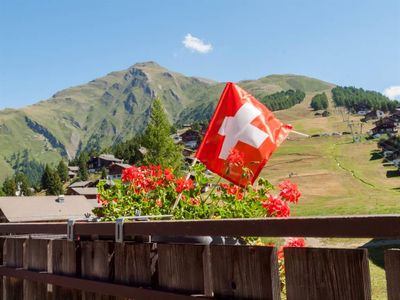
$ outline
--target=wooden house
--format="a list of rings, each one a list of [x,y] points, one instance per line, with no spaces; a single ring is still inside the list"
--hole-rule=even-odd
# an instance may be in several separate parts
[[[131,165],[122,163],[117,163],[110,165],[108,168],[108,174],[107,178],[110,179],[120,179],[124,170],[131,167]]]
[[[101,154],[100,156],[91,158],[88,163],[88,169],[93,172],[93,171],[97,171],[103,168],[107,168],[112,164],[119,163],[123,163],[123,160],[115,157],[113,154]]]
[[[74,188],[68,188],[66,194],[69,195],[76,195],[83,196],[87,199],[96,199],[97,197],[98,192],[97,187],[76,187]]]

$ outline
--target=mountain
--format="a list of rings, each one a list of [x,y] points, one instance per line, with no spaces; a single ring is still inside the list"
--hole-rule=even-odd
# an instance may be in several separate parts
[[[13,172],[12,168],[17,162],[22,153],[29,153],[29,157],[40,162],[55,162],[61,157],[72,158],[81,150],[93,148],[101,148],[129,138],[145,128],[152,100],[157,96],[161,98],[171,121],[175,123],[183,123],[210,117],[225,84],[207,79],[186,76],[166,69],[154,62],[146,62],[136,64],[125,70],[110,73],[103,77],[93,80],[88,83],[57,92],[49,99],[21,109],[6,109],[0,111],[0,182]],[[279,91],[290,89],[299,89],[309,94],[331,89],[334,85],[316,79],[295,75],[273,75],[254,80],[245,80],[237,84],[259,97]]]

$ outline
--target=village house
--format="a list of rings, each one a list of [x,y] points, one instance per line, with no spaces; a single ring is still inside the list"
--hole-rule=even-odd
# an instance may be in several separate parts
[[[398,128],[399,123],[389,116],[381,119],[375,122],[375,127],[370,130],[369,133],[370,136],[373,136],[387,133],[388,134],[395,134],[398,132]]]
[[[195,130],[190,129],[180,134],[181,142],[185,147],[193,149],[197,148],[198,144],[198,143],[200,140],[200,134],[199,132]]]
[[[80,188],[93,187],[97,186],[98,182],[98,180],[94,181],[95,180],[88,180],[86,181],[77,181],[69,185],[68,188]]]
[[[117,163],[110,165],[108,168],[108,174],[107,179],[113,180],[114,179],[121,179],[122,174],[124,170],[131,167],[131,165],[122,163]]]
[[[66,195],[76,195],[83,196],[87,199],[96,199],[97,197],[98,191],[97,187],[80,187],[70,188],[70,186],[67,190]]]
[[[100,169],[109,167],[112,164],[119,163],[123,163],[123,160],[115,157],[113,154],[101,154],[100,156],[91,158],[88,163],[88,167],[89,171],[94,172],[100,170]]]
[[[77,177],[79,171],[79,167],[77,166],[68,166],[68,175],[70,179],[72,179],[76,177]]]
[[[0,197],[0,223],[13,222],[40,222],[65,221],[71,218],[84,219],[86,215],[91,214],[91,212],[96,205],[93,201],[89,201],[83,196],[41,196],[19,197]]]
[[[379,110],[373,110],[365,114],[364,118],[361,119],[362,122],[367,122],[371,120],[375,120],[380,119],[384,117],[385,117],[385,115],[383,111]]]

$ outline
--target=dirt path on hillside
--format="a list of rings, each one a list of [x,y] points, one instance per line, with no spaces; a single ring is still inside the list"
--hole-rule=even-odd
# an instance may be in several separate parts
[[[332,156],[337,164],[338,167],[343,170],[349,173],[352,177],[356,179],[362,183],[370,187],[375,188],[376,188],[376,186],[368,182],[362,178],[357,175],[354,170],[348,169],[345,167],[343,165],[335,154],[335,148],[341,143],[334,143],[331,147],[330,151]]]

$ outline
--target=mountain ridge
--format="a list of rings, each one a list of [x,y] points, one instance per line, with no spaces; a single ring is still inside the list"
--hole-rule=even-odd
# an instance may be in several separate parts
[[[55,162],[62,157],[72,158],[80,151],[93,148],[98,149],[129,138],[144,129],[150,113],[151,103],[155,97],[160,97],[171,122],[189,122],[210,116],[224,87],[224,83],[204,78],[189,76],[164,68],[157,63],[149,62],[137,63],[121,71],[114,71],[83,84],[67,88],[54,93],[50,98],[19,109],[8,109],[0,110],[0,166],[5,171],[0,174],[0,181],[13,172],[10,163],[13,154],[28,150],[31,158],[41,162]],[[254,80],[238,81],[240,86],[259,97],[282,90],[293,89],[300,89],[308,93],[313,93],[331,89],[334,85],[320,80],[298,75],[282,75],[274,74]]]

